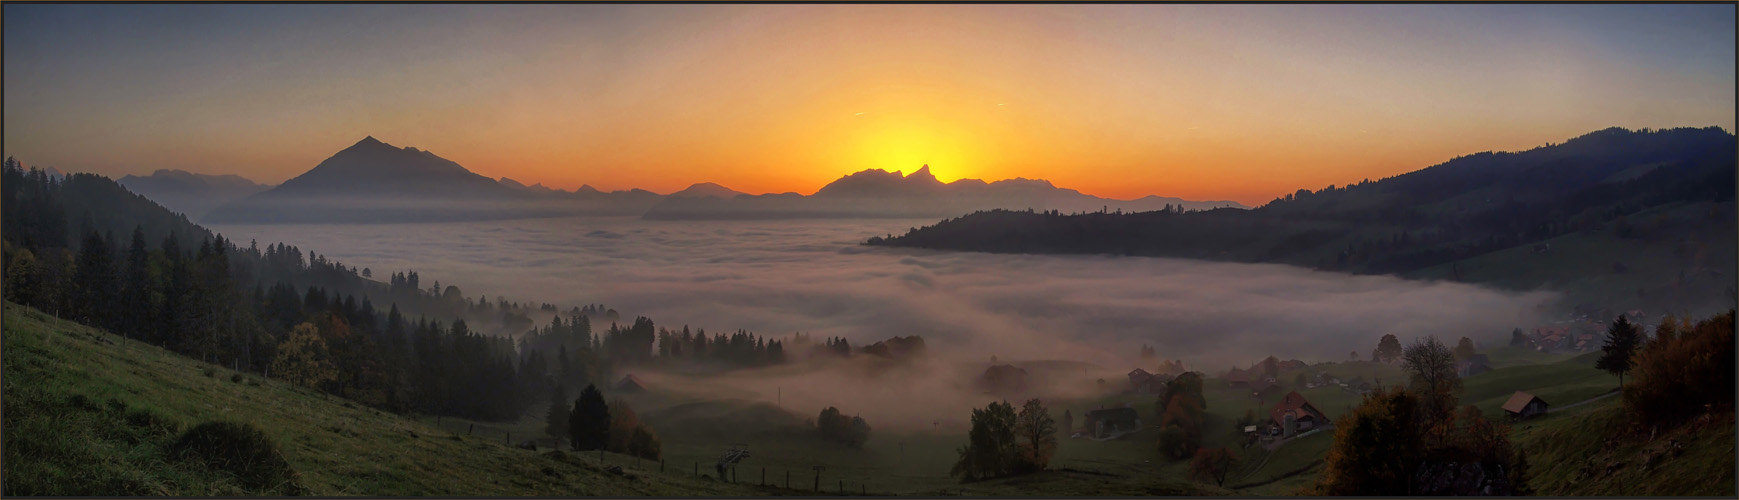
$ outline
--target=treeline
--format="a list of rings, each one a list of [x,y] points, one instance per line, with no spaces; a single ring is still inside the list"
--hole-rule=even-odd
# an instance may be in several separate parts
[[[573,309],[569,320],[558,319],[520,345],[488,331],[532,331],[530,313],[556,310],[555,306],[466,298],[456,286],[423,286],[417,272],[392,273],[387,284],[371,280],[373,274],[285,244],[239,246],[102,177],[83,173],[57,178],[8,158],[0,170],[0,264],[5,266],[4,298],[211,362],[286,379],[381,408],[484,419],[511,419],[521,415],[529,403],[543,400],[556,385],[600,381],[618,363],[651,363],[657,333],[650,319],[639,318],[629,327],[612,326],[593,339],[589,320],[618,316],[600,305]],[[688,359],[721,359],[741,366],[783,362],[783,343],[740,332],[730,336],[692,336]]]
[[[1734,200],[1735,136],[1716,128],[1653,131],[1602,130],[1556,145],[1515,153],[1481,153],[1395,177],[1314,191],[1300,190],[1253,210],[1221,209],[1196,212],[1167,211],[1065,215],[1049,212],[995,210],[975,213],[912,230],[902,236],[871,238],[866,244],[1009,253],[1095,253],[1283,263],[1350,272],[1399,274],[1575,232],[1611,228],[1622,238],[1642,235],[1627,218],[1647,209],[1681,203]]]

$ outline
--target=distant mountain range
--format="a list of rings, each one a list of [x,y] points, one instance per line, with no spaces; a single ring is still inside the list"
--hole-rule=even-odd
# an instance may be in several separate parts
[[[752,195],[691,197],[669,197],[644,214],[649,219],[756,219],[779,218],[907,218],[942,217],[989,209],[1006,209],[1072,212],[1102,211],[1149,211],[1181,206],[1187,209],[1248,208],[1232,201],[1196,201],[1150,196],[1133,200],[1119,200],[1087,195],[1071,189],[1059,188],[1046,181],[1020,178],[990,182],[977,179],[962,179],[948,183],[940,182],[926,165],[909,174],[876,169],[862,171],[842,177],[809,196],[792,193]]]
[[[587,185],[572,191],[553,189],[540,184],[526,185],[511,178],[490,179],[432,153],[411,147],[401,148],[367,137],[300,175],[274,187],[259,186],[238,177],[194,177],[204,181],[180,181],[182,191],[164,190],[167,205],[180,205],[207,223],[322,223],[484,220],[572,215],[640,215],[650,219],[705,219],[941,217],[994,208],[1049,210],[1079,212],[1103,210],[1144,211],[1174,206],[1195,209],[1244,206],[1231,201],[1203,202],[1153,196],[1128,201],[1102,198],[1056,187],[1044,180],[1015,179],[989,182],[970,178],[942,184],[925,166],[908,175],[876,169],[848,175],[807,196],[794,193],[751,195],[712,183],[699,183],[667,196],[639,189],[604,192]],[[249,193],[235,179],[258,188]],[[163,174],[164,179],[182,179],[174,174]]]
[[[215,208],[267,190],[273,186],[260,184],[236,175],[213,175],[192,173],[180,170],[158,169],[148,176],[127,175],[116,181],[130,190],[158,202],[170,210],[192,217],[202,215]]]

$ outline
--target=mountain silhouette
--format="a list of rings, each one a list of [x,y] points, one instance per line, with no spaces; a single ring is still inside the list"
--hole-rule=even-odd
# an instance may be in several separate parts
[[[180,170],[160,169],[147,176],[127,175],[116,181],[130,190],[159,203],[172,211],[181,213],[195,219],[217,207],[266,190],[272,187],[235,175],[213,175],[192,173]]]
[[[471,172],[458,164],[429,152],[412,147],[398,148],[369,136],[330,157],[312,169],[260,195],[264,198],[320,198],[365,195],[373,197],[410,196],[424,197],[431,196],[465,199],[511,199],[517,192],[487,177]]]
[[[709,182],[703,182],[694,184],[680,191],[665,195],[670,198],[705,198],[709,197],[713,198],[728,199],[741,195],[748,194],[742,192],[733,190],[718,184]]]
[[[1084,211],[1105,209],[1131,211],[1159,210],[1169,205],[1189,208],[1244,207],[1229,201],[1203,202],[1153,196],[1132,200],[1102,198],[1054,186],[1049,181],[1018,178],[991,182],[967,178],[944,184],[924,165],[909,174],[873,169],[847,175],[806,196],[795,193],[749,195],[708,181],[665,196],[637,188],[606,192],[587,185],[571,191],[526,184],[510,178],[491,179],[426,150],[393,146],[369,136],[338,152],[307,171],[274,187],[219,205],[201,220],[208,223],[288,223],[427,222],[583,215],[639,215],[653,219],[742,219],[789,218],[942,217],[995,208]]]
[[[988,210],[946,220],[890,238],[873,237],[869,244],[936,249],[1016,253],[1133,255],[1289,264],[1356,273],[1405,273],[1443,267],[1459,260],[1519,247],[1525,248],[1566,235],[1609,233],[1626,240],[1673,239],[1703,227],[1725,225],[1729,237],[1734,196],[1736,137],[1723,129],[1711,127],[1632,131],[1614,127],[1526,151],[1476,153],[1389,178],[1291,193],[1255,209],[1079,215]],[[1588,273],[1613,273],[1614,261],[1599,261]]]
[[[908,174],[880,169],[870,169],[850,174],[826,185],[810,196],[791,193],[702,198],[669,197],[650,209],[644,217],[651,219],[727,219],[948,217],[980,210],[1005,209],[1075,212],[1108,210],[1149,211],[1181,206],[1187,209],[1246,208],[1239,203],[1228,201],[1198,201],[1152,196],[1131,200],[1119,200],[1087,195],[1071,189],[1059,188],[1048,181],[1019,178],[988,182],[978,179],[962,179],[947,183],[937,180],[927,164]]]

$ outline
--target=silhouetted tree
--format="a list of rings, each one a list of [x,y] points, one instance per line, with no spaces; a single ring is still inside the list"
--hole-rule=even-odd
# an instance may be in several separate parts
[[[1622,388],[1624,375],[1631,369],[1632,357],[1642,342],[1641,334],[1638,328],[1629,322],[1625,315],[1619,315],[1615,321],[1609,326],[1605,342],[1601,348],[1603,353],[1596,363],[1596,368],[1603,370],[1618,376]]]
[[[1045,469],[1057,446],[1055,423],[1049,415],[1048,409],[1043,406],[1040,400],[1035,398],[1027,401],[1016,416],[1015,433],[1020,440],[1015,467],[1015,473],[1034,473]]]
[[[600,391],[592,384],[588,384],[582,391],[570,416],[569,432],[571,437],[571,445],[574,450],[580,451],[595,450],[607,446],[612,422],[609,408]]]
[[[566,387],[558,384],[553,392],[548,410],[546,414],[546,426],[545,433],[559,440],[569,436],[569,432],[571,408],[567,398],[567,392]]]

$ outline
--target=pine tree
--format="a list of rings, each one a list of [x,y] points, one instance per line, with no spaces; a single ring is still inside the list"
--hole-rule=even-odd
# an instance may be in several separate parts
[[[577,451],[595,450],[602,448],[608,443],[611,420],[608,406],[599,390],[592,384],[588,384],[576,401],[574,409],[570,415],[569,431],[572,448]]]
[[[1596,361],[1596,368],[1609,372],[1618,376],[1622,388],[1624,375],[1631,369],[1631,359],[1641,342],[1641,338],[1639,330],[1635,325],[1630,323],[1624,315],[1620,315],[1609,327],[1606,340],[1601,349],[1604,354]]]
[[[562,385],[557,385],[552,395],[550,406],[546,415],[546,433],[558,440],[569,436],[570,415],[571,410],[567,401],[567,388]]]

